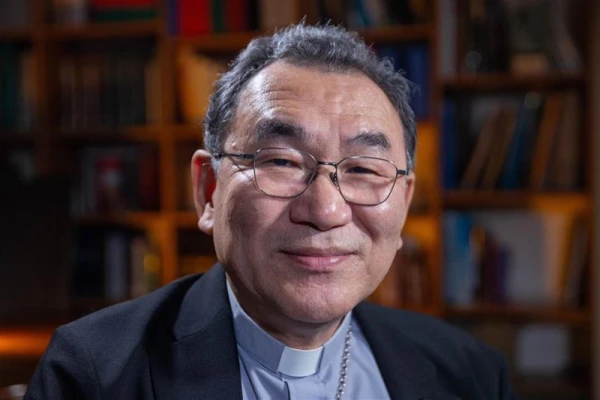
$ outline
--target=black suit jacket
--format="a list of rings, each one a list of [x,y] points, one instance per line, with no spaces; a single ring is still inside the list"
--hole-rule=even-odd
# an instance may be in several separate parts
[[[231,311],[227,296],[224,271],[219,264],[203,275],[189,276],[174,282],[144,297],[108,308],[61,327],[57,330],[30,383],[25,399],[242,399],[240,371]],[[409,400],[428,399],[450,400],[454,399],[476,400],[513,399],[503,360],[497,353],[458,330],[436,319],[415,313],[389,309],[362,302],[355,308],[354,313],[374,354],[391,399]]]

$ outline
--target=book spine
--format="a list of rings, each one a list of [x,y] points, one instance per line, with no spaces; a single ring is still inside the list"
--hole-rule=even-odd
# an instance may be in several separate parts
[[[212,32],[210,5],[210,0],[179,0],[179,11],[180,33],[183,36],[190,36],[206,34]]]

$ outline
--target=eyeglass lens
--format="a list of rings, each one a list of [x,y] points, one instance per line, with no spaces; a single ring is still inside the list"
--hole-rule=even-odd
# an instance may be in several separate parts
[[[292,149],[267,148],[258,151],[254,159],[254,167],[256,182],[258,186],[265,194],[277,197],[294,197],[303,193],[310,184],[318,172],[319,164],[309,153]],[[337,166],[337,186],[345,200],[354,203],[368,205],[378,204],[386,200],[393,188],[397,175],[395,166],[387,160],[369,157],[350,157],[341,161]]]

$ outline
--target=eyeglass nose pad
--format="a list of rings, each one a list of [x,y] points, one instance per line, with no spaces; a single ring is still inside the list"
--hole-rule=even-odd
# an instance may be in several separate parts
[[[331,179],[335,186],[339,188],[339,184],[338,179],[337,172],[332,172],[328,175],[330,175],[330,179]]]
[[[310,174],[307,175],[306,184],[307,186],[311,184],[315,179],[317,175],[316,171],[311,171]]]

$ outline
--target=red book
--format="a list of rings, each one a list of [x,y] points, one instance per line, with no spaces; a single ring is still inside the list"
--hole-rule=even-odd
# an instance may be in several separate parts
[[[210,0],[180,0],[179,10],[180,32],[181,36],[190,36],[206,34],[210,33],[212,30],[210,8]]]
[[[248,14],[248,0],[226,0],[225,11],[225,17],[226,27],[227,31],[232,32],[241,32],[249,30],[247,14]]]

